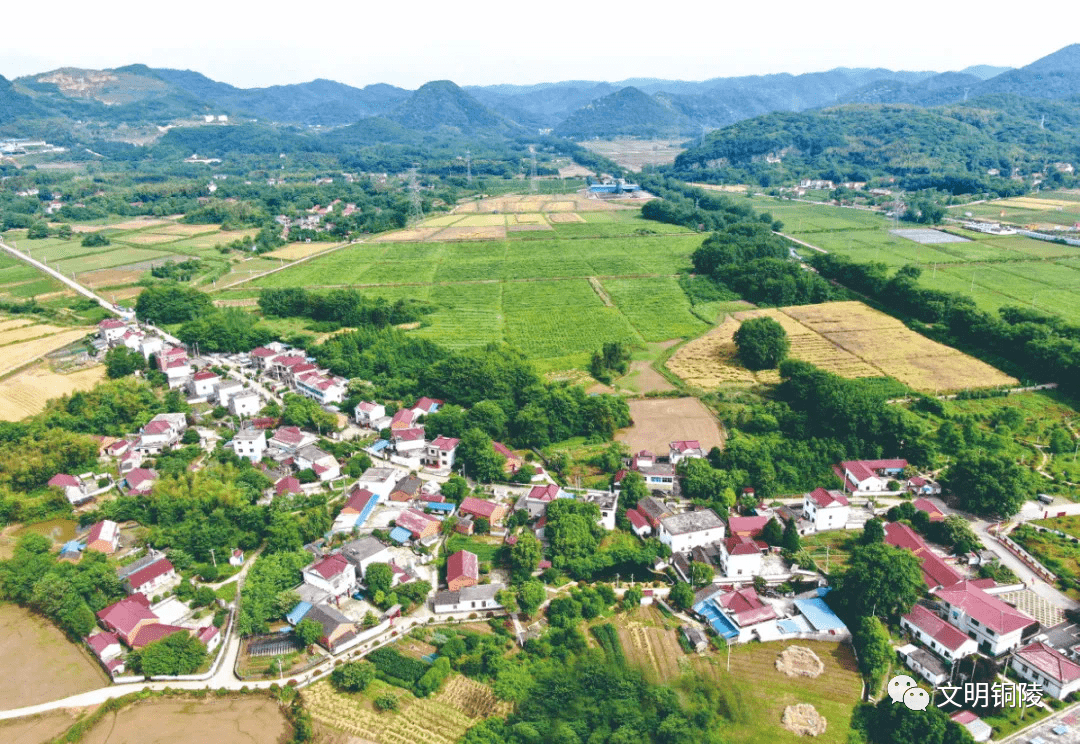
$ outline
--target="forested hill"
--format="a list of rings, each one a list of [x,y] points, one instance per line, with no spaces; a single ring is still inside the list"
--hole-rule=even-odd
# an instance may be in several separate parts
[[[519,129],[518,125],[509,121],[485,106],[449,80],[437,80],[423,85],[399,106],[385,117],[405,127],[423,132],[435,131],[445,128],[452,128],[464,133],[500,131],[510,132]]]
[[[626,135],[646,137],[668,137],[686,133],[692,129],[690,120],[672,107],[670,103],[657,96],[650,96],[634,87],[628,87],[592,102],[572,114],[555,129],[556,134],[577,139]]]
[[[927,109],[897,105],[848,105],[813,112],[777,113],[750,119],[710,133],[701,145],[682,153],[668,172],[677,177],[702,181],[753,182],[765,186],[790,182],[802,178],[823,178],[837,182],[864,181],[883,176],[898,177],[905,188],[935,187],[965,191],[990,189],[1010,184],[1007,179],[1015,167],[1023,175],[1044,171],[1047,162],[1080,162],[1080,109],[1075,102],[1036,101],[1006,94],[950,106]],[[1003,175],[995,179],[987,174],[995,168]]]

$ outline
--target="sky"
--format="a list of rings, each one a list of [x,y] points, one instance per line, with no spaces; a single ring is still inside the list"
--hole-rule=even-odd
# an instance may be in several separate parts
[[[135,63],[191,70],[240,87],[258,87],[327,78],[359,87],[382,82],[413,89],[430,80],[450,79],[461,85],[528,84],[574,79],[617,81],[638,77],[693,80],[742,75],[823,71],[839,66],[944,71],[980,64],[1020,67],[1079,40],[1074,23],[1040,24],[1036,33],[1013,33],[989,7],[973,13],[970,4],[920,0],[890,6],[850,0],[826,4],[775,0],[769,3],[689,2],[640,3],[554,0],[533,3],[480,0],[464,2],[323,0],[317,3],[238,3],[233,0],[191,0],[177,5],[127,0],[54,0],[46,5],[8,3],[3,15],[6,31],[0,53],[0,75],[10,78],[66,67],[101,69]]]

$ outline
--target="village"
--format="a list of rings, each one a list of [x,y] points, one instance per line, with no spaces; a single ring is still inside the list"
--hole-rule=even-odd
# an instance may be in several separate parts
[[[961,660],[978,655],[1005,661],[1018,677],[1061,700],[1080,689],[1080,636],[1063,616],[1077,605],[1038,577],[1047,570],[990,525],[979,531],[982,547],[959,555],[929,543],[922,532],[950,517],[932,473],[917,473],[902,459],[847,461],[834,465],[836,480],[805,494],[762,502],[749,487],[729,514],[695,504],[681,493],[679,464],[708,456],[697,440],[672,441],[666,453],[636,452],[626,459],[607,490],[564,488],[530,453],[492,442],[512,482],[488,487],[460,478],[457,437],[426,436],[424,420],[443,404],[427,396],[397,408],[365,399],[351,411],[339,411],[349,382],[320,368],[301,351],[276,343],[238,355],[194,354],[134,321],[107,319],[99,324],[99,350],[123,346],[155,360],[170,389],[183,391],[196,414],[158,414],[129,436],[102,442],[103,473],[57,474],[49,481],[79,511],[114,492],[135,496],[150,494],[159,475],[148,463],[170,449],[197,443],[209,452],[222,440],[222,426],[232,429],[224,446],[272,477],[263,503],[326,493],[333,512],[332,529],[305,548],[311,560],[271,632],[240,640],[247,655],[278,658],[305,645],[294,637],[301,622],[318,626],[317,643],[325,650],[308,667],[366,648],[404,619],[427,622],[510,615],[519,644],[537,636],[540,627],[504,607],[511,579],[504,566],[492,564],[490,548],[535,538],[543,553],[531,570],[535,577],[552,568],[548,516],[550,506],[565,499],[591,505],[599,529],[615,531],[617,514],[641,541],[657,539],[663,549],[651,567],[653,581],[615,577],[620,595],[641,583],[641,605],[658,604],[684,621],[681,632],[689,649],[700,653],[719,644],[793,640],[849,641],[852,632],[823,599],[831,589],[823,572],[792,557],[791,544],[835,533],[868,531],[868,523],[884,524],[883,542],[910,551],[920,563],[927,594],[900,620],[907,637],[895,652],[911,672],[933,686],[954,681]],[[176,596],[181,577],[164,549],[134,547],[118,522],[106,520],[91,525],[61,548],[60,560],[79,561],[84,552],[101,552],[116,559],[116,572],[130,596],[96,613],[101,627],[84,640],[111,677],[119,682],[134,681],[125,666],[125,654],[175,634],[188,633],[221,659],[235,629],[232,604],[219,599],[208,608]],[[360,441],[371,466],[351,476],[336,457],[318,446],[324,435],[262,415],[265,405],[291,393],[309,398],[344,424],[327,437]],[[990,728],[968,710],[953,716],[979,741],[988,740]],[[231,555],[214,558],[231,565],[240,583],[253,558],[238,545]],[[980,575],[980,567],[1001,563],[1023,579],[1003,584]],[[679,581],[694,588],[693,602],[681,608],[671,595]],[[630,503],[622,488],[632,473],[648,492]],[[455,538],[479,541],[484,557],[464,547],[442,554]],[[900,507],[906,520],[889,519]]]

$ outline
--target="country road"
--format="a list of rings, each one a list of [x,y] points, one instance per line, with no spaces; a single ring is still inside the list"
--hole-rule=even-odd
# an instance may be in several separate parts
[[[66,276],[57,270],[21,251],[0,241],[0,247],[14,257],[27,263],[57,279],[80,294],[99,303],[102,307],[121,316],[122,314],[119,308],[91,290],[78,283],[73,279]]]

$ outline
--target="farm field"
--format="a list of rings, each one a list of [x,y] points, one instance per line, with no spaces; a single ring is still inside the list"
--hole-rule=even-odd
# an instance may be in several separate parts
[[[99,664],[90,656],[89,652],[72,644],[57,627],[46,621],[15,605],[0,603],[0,658],[19,659],[19,664],[8,664],[6,672],[0,680],[0,695],[5,702],[5,708],[18,708],[72,695],[108,685],[109,681]]]
[[[1017,384],[1017,380],[974,358],[915,333],[893,318],[857,302],[835,302],[775,309],[742,311],[734,314],[735,322],[762,316],[771,317],[785,327],[791,342],[790,356],[845,377],[889,376],[919,391],[940,392],[979,387],[993,387]],[[705,389],[714,389],[724,384],[749,382],[750,373],[735,364],[735,349],[731,338],[738,326],[729,320],[708,336],[686,345],[669,360],[669,368],[690,384]],[[770,381],[765,375],[759,374],[753,378],[758,381]]]
[[[163,700],[141,701],[113,713],[108,714],[79,741],[83,744],[124,744],[137,741],[141,744],[216,744],[225,741],[235,744],[263,744],[285,740],[292,730],[276,703],[266,698],[250,698],[223,700],[210,698],[203,700]]]
[[[726,653],[714,652],[692,660],[692,666],[701,677],[713,680],[729,692],[727,696],[738,712],[735,722],[725,727],[723,732],[729,740],[749,744],[795,743],[806,739],[781,727],[781,717],[786,706],[802,703],[810,703],[827,722],[826,731],[812,740],[816,741],[842,744],[848,740],[851,715],[861,695],[862,685],[853,653],[847,644],[799,640],[797,644],[811,649],[825,665],[824,672],[816,678],[787,676],[774,668],[777,657],[789,644],[785,642],[755,643],[736,645],[731,648],[730,672],[726,671]]]
[[[511,704],[498,701],[489,687],[456,674],[449,678],[440,692],[431,698],[418,699],[409,692],[375,679],[362,694],[339,694],[326,679],[304,689],[301,694],[307,708],[317,722],[375,744],[413,744],[417,742],[432,744],[452,744],[460,739],[468,728],[481,719],[494,715],[507,715]],[[398,711],[376,712],[371,701],[385,692],[398,696]]]
[[[42,744],[52,741],[67,731],[75,723],[76,718],[67,712],[61,711],[38,716],[0,721],[0,739],[8,744]]]
[[[105,378],[105,366],[99,365],[67,374],[55,373],[44,363],[23,370],[4,380],[0,386],[0,421],[16,421],[43,411],[48,400],[80,390],[88,390]]]
[[[86,327],[67,328],[43,324],[35,324],[16,328],[6,331],[0,331],[0,347],[4,348],[0,364],[0,375],[6,374],[82,338],[93,332],[94,328]]]
[[[667,453],[669,442],[680,440],[698,440],[704,450],[722,446],[723,439],[719,425],[714,417],[697,398],[656,398],[628,401],[633,426],[616,433],[616,440],[624,443],[634,452],[646,449],[658,454]]]
[[[879,261],[894,269],[910,263],[921,265],[923,272],[918,282],[924,287],[970,295],[981,309],[993,312],[1005,305],[1021,305],[1059,314],[1071,322],[1080,323],[1080,248],[1041,241],[1019,235],[1005,236],[984,234],[949,225],[946,230],[971,242],[924,245],[888,233],[895,225],[881,215],[870,211],[756,196],[752,204],[784,222],[783,233],[827,251],[842,254],[861,262]],[[1072,192],[1053,192],[1049,194],[952,207],[949,214],[961,220],[968,211],[977,217],[1034,226],[1071,225],[1080,221],[1080,199]]]
[[[653,606],[647,606],[618,616],[614,622],[622,650],[628,664],[638,667],[651,683],[665,683],[676,679],[689,669],[689,658],[682,650],[678,642],[675,629],[667,624],[663,615]]]
[[[679,154],[684,151],[680,140],[668,140],[664,139],[646,140],[620,137],[609,140],[594,139],[583,141],[582,145],[591,151],[606,157],[623,167],[636,172],[641,170],[643,165],[671,164]]]

